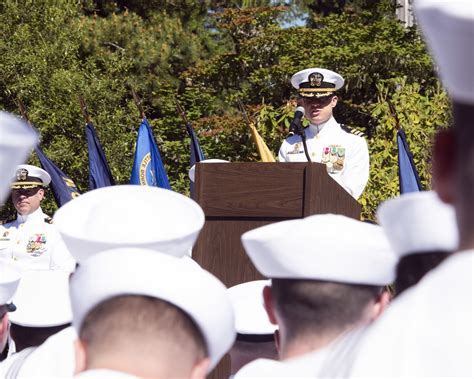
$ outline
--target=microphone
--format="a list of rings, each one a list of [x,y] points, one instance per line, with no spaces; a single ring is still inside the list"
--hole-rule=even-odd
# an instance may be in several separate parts
[[[302,128],[301,121],[302,117],[306,114],[305,113],[304,107],[300,106],[298,106],[295,111],[294,117],[290,125],[289,130],[288,136],[292,136],[296,134],[300,134],[301,128]]]

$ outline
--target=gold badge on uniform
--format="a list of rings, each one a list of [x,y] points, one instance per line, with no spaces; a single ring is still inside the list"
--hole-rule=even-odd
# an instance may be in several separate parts
[[[288,150],[288,154],[298,154],[304,152],[301,149],[302,144],[299,142],[298,142],[294,144],[293,150],[289,151]]]
[[[317,72],[312,72],[308,77],[308,81],[311,87],[320,87],[324,78],[324,77],[321,73]]]
[[[28,175],[28,170],[24,168],[21,168],[16,171],[16,177],[17,181],[25,181],[27,179]]]
[[[30,236],[26,247],[26,251],[27,253],[33,255],[31,256],[37,257],[43,254],[46,250],[46,238],[45,234],[35,234],[31,236]]]

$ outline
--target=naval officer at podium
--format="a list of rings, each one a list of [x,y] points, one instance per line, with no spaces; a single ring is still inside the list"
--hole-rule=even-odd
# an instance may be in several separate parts
[[[338,98],[335,92],[344,86],[344,79],[338,74],[330,70],[319,68],[310,68],[297,72],[291,79],[291,83],[298,92],[304,111],[304,115],[311,122],[308,128],[304,129],[309,156],[312,162],[326,163],[328,174],[356,199],[360,197],[367,183],[369,175],[369,155],[366,141],[364,137],[351,133],[348,128],[338,123],[333,116],[333,110],[337,104]],[[289,137],[283,142],[279,151],[279,162],[304,162],[308,161],[305,153],[302,139],[300,135],[296,134]]]

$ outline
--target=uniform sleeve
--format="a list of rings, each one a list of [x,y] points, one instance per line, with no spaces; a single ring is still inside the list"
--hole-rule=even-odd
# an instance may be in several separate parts
[[[278,161],[281,162],[288,162],[287,155],[287,144],[286,140],[284,140],[280,147],[278,157]]]
[[[75,269],[76,263],[74,259],[71,255],[65,244],[58,231],[54,227],[54,246],[51,253],[50,269],[55,270],[60,270],[68,272],[73,272]]]
[[[357,137],[353,144],[354,148],[351,150],[350,155],[347,156],[346,166],[344,169],[344,173],[341,177],[340,184],[356,199],[358,199],[364,190],[369,178],[369,154],[367,144],[364,138],[360,137]]]

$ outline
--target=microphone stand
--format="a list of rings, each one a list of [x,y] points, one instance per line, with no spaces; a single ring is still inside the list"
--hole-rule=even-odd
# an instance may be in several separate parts
[[[306,141],[306,137],[305,132],[303,127],[301,127],[298,134],[300,135],[302,140],[305,154],[308,162],[312,162],[309,155],[307,146]]]

